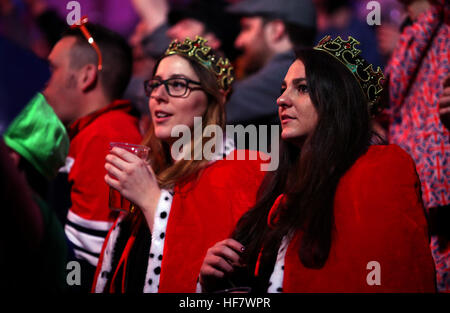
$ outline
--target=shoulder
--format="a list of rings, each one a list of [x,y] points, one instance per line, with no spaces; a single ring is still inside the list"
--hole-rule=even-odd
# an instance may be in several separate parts
[[[235,91],[241,91],[241,86],[247,87],[253,85],[256,87],[262,88],[279,89],[281,82],[289,68],[295,59],[294,55],[289,53],[283,53],[276,56],[257,72],[242,80],[235,83]],[[262,86],[261,86],[264,82],[268,83]]]
[[[409,154],[397,145],[392,144],[390,145],[376,145],[370,146],[367,152],[358,159],[350,170],[376,174],[389,173],[392,175],[400,171],[411,170],[415,170],[415,164]]]
[[[137,118],[121,110],[112,110],[101,115],[90,124],[82,133],[86,139],[98,142],[107,142],[108,144],[112,141],[122,141],[139,144],[142,138],[140,133]]]
[[[405,202],[407,198],[411,198],[412,203],[417,200],[417,188],[420,188],[420,182],[416,170],[414,161],[406,152],[396,145],[387,145],[385,146],[371,146],[367,152],[357,160],[353,166],[344,174],[339,183],[336,193],[337,199],[344,202],[350,198],[357,203],[383,203],[384,207],[387,202],[391,202],[390,207],[395,203]]]
[[[415,169],[415,165],[410,156],[398,146],[394,145],[372,146],[364,155],[360,157],[354,165],[340,180],[335,197],[335,215],[341,226],[348,223],[363,226],[369,228],[383,228],[393,222],[397,223],[399,227],[405,224],[405,216],[409,216],[409,220],[416,220],[418,225],[422,223],[423,208],[420,193],[420,182]]]
[[[399,161],[412,160],[408,153],[396,144],[391,144],[387,145],[374,145],[370,146],[365,156],[368,158],[372,158],[384,160],[397,160]]]
[[[233,150],[223,159],[216,161],[203,170],[200,179],[210,181],[211,185],[227,187],[237,186],[239,185],[251,183],[259,183],[266,173],[263,166],[265,163],[270,162],[270,158],[268,155],[258,151],[242,150]]]
[[[92,125],[97,128],[108,129],[113,129],[122,131],[126,131],[126,127],[132,127],[138,129],[137,125],[138,121],[137,117],[134,116],[122,110],[111,110],[100,115],[97,119],[92,122]]]
[[[339,183],[338,193],[343,193],[351,192],[351,194],[360,196],[365,195],[367,196],[372,195],[376,197],[376,195],[394,193],[398,194],[402,188],[413,189],[419,182],[414,162],[410,156],[402,149],[396,145],[375,145],[370,147],[366,153],[360,157],[350,169],[344,174]]]
[[[262,72],[272,73],[277,72],[281,74],[281,75],[285,75],[287,70],[288,70],[291,65],[295,60],[295,54],[291,51],[287,51],[289,52],[281,53],[276,55],[268,62],[266,66],[262,68]]]

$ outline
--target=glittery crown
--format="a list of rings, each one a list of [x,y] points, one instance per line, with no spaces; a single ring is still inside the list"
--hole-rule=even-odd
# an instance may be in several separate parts
[[[215,75],[219,88],[225,91],[229,91],[234,80],[233,68],[229,60],[226,58],[219,57],[213,53],[213,51],[210,47],[206,45],[207,40],[197,35],[195,42],[187,38],[182,43],[175,39],[171,43],[165,53],[165,55],[169,55],[178,54],[186,56],[189,58],[194,60],[199,63]]]
[[[373,66],[360,56],[361,50],[354,47],[361,43],[354,38],[349,36],[347,41],[345,41],[339,36],[333,40],[329,35],[323,38],[313,49],[324,51],[333,56],[346,66],[352,73],[354,75],[367,99],[369,104],[369,109],[372,114],[378,113],[381,109],[378,102],[383,89],[382,86],[384,76],[379,66],[375,72]]]

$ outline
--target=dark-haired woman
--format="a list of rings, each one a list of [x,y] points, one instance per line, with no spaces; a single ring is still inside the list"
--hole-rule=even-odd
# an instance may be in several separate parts
[[[398,145],[371,145],[370,114],[377,112],[376,102],[382,73],[372,71],[354,48],[358,42],[350,37],[346,43],[339,37],[334,40],[326,36],[314,49],[299,51],[282,84],[282,93],[277,102],[282,128],[279,170],[267,174],[258,193],[258,200],[254,207],[241,218],[230,238],[219,242],[208,250],[201,269],[200,280],[203,292],[238,286],[251,287],[253,291],[272,292],[435,292],[433,260],[428,245],[427,227],[420,192],[420,185],[412,159]],[[366,76],[365,70],[370,70],[370,76]]]

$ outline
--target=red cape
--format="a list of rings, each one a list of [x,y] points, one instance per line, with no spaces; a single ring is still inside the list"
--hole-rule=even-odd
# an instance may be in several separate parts
[[[302,235],[297,235],[291,242],[286,253],[283,292],[435,292],[435,276],[434,265],[429,245],[427,225],[420,193],[420,184],[413,161],[405,151],[394,145],[387,146],[372,146],[351,168],[342,178],[338,186],[335,198],[335,230],[330,255],[324,267],[318,270],[305,268],[298,258],[298,241]],[[380,285],[368,285],[367,278],[374,268],[366,266],[372,261],[377,261],[380,266]]]
[[[224,159],[216,161],[201,172],[197,179],[190,180],[182,185],[176,185],[174,189],[174,195],[165,236],[163,256],[160,275],[159,292],[174,293],[195,292],[201,265],[208,249],[216,243],[229,237],[241,215],[254,205],[258,188],[265,174],[261,169],[262,160],[246,161]],[[92,291],[94,291],[101,268],[105,248],[109,238],[106,238],[95,277]],[[230,153],[237,159],[237,150]]]

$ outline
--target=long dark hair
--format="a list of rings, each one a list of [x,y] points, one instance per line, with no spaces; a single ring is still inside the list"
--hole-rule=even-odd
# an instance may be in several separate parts
[[[252,273],[260,253],[259,275],[263,283],[268,283],[282,238],[301,230],[302,236],[298,249],[298,256],[304,266],[311,268],[320,268],[324,266],[330,251],[334,226],[333,202],[339,180],[358,158],[367,151],[372,133],[370,129],[370,120],[367,102],[359,85],[352,73],[341,63],[333,57],[324,52],[311,49],[303,49],[296,52],[297,59],[302,61],[305,67],[307,84],[311,100],[318,114],[318,125],[301,147],[285,141],[281,141],[279,166],[277,170],[267,174],[259,190],[256,205],[240,219],[233,233],[232,237],[244,244],[246,248],[243,258]],[[269,212],[279,194],[284,194],[286,201],[281,204],[275,215],[271,215],[272,227],[267,226]]]

